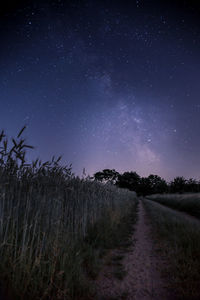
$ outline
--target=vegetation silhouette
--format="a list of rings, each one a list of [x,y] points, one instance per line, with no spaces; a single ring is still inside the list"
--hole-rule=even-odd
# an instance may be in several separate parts
[[[136,171],[125,172],[121,174],[114,169],[105,169],[96,173],[95,173],[93,178],[98,181],[106,183],[111,183],[121,188],[125,188],[135,192],[139,195],[145,196],[146,195],[156,194],[171,193],[195,193],[200,192],[200,182],[192,178],[188,180],[181,176],[176,177],[170,182],[168,182],[164,179],[157,175],[151,174],[147,177],[142,177],[135,172]]]

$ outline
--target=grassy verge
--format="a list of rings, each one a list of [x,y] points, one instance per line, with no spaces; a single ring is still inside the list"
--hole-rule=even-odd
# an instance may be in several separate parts
[[[151,201],[145,200],[145,206],[151,218],[154,229],[157,235],[161,250],[164,252],[168,259],[169,264],[166,267],[166,272],[170,278],[170,285],[179,296],[179,299],[188,300],[195,300],[200,299],[200,291],[199,287],[200,277],[200,228],[196,222],[189,221],[175,211],[169,211],[163,207],[158,206]]]
[[[146,197],[152,200],[158,202],[161,204],[165,205],[174,209],[185,212],[196,217],[200,219],[200,194],[198,193],[194,194],[164,194],[160,195],[158,194]]]
[[[133,234],[138,215],[137,214],[138,208],[137,210],[138,201],[135,201],[135,205],[133,210],[124,218],[123,219],[121,224],[117,232],[117,237],[116,242],[113,248],[114,249],[106,258],[105,264],[111,266],[112,273],[113,277],[119,280],[123,280],[127,273],[124,267],[123,260],[128,251],[133,251],[129,249],[131,248],[129,247],[133,245]]]
[[[30,148],[21,137],[23,129],[8,150],[8,141],[3,131],[0,135],[0,282],[4,290],[10,290],[12,299],[63,299],[90,299],[95,292],[91,287],[90,283],[97,275],[101,266],[101,259],[107,249],[114,247],[119,244],[126,232],[129,222],[123,222],[130,219],[136,208],[136,200],[135,193],[117,188],[111,185],[100,184],[89,179],[81,179],[72,175],[71,168],[59,166],[59,159],[43,163],[37,160],[31,164],[26,164],[25,149]]]

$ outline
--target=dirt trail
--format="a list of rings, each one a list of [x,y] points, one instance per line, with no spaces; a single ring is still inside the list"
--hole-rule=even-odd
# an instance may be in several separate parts
[[[142,202],[140,200],[139,203],[138,220],[133,236],[133,245],[130,247],[128,252],[124,253],[124,258],[122,262],[127,273],[127,274],[122,280],[116,279],[113,275],[113,266],[105,266],[97,281],[97,288],[98,294],[97,299],[116,299],[139,300],[168,300],[168,299],[172,300],[172,295],[170,295],[164,282],[160,275],[160,271],[164,266],[164,262],[162,258],[158,258],[158,253],[157,253],[152,239],[151,226],[148,221],[148,218],[145,213]],[[113,254],[117,255],[120,254],[120,250],[115,250]]]

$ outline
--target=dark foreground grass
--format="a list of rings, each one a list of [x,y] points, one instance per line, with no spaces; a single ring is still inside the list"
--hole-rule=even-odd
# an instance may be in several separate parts
[[[130,211],[129,215],[126,216],[128,217],[123,218],[122,222],[117,232],[117,237],[116,242],[113,248],[114,250],[106,258],[106,265],[110,265],[113,272],[112,273],[113,277],[119,280],[123,280],[126,277],[127,273],[124,266],[123,260],[128,251],[132,251],[129,246],[134,246],[133,235],[135,229],[135,225],[137,221],[138,216],[137,211],[138,211],[137,204],[138,206],[138,201],[136,201],[136,204],[132,212]]]
[[[150,216],[162,250],[168,259],[168,262],[165,270],[170,280],[170,284],[179,298],[177,299],[188,300],[195,300],[200,299],[200,289],[199,285],[200,281],[200,225],[198,226],[197,222],[190,221],[186,218],[175,212],[177,211],[170,211],[163,207],[157,206],[157,204],[151,201],[145,200],[145,206]]]
[[[114,186],[97,183],[88,178],[82,180],[71,173],[71,168],[59,166],[59,159],[43,163],[37,160],[30,164],[26,164],[25,149],[30,148],[21,137],[22,130],[17,139],[13,140],[10,149],[3,131],[0,135],[0,283],[4,291],[9,292],[10,299],[63,299],[94,299],[95,291],[92,287],[91,282],[97,275],[101,267],[101,260],[107,249],[117,247],[127,234],[131,219],[135,214],[137,202],[134,192],[118,189]]]
[[[148,196],[148,198],[159,203],[167,206],[177,210],[185,212],[200,219],[200,196],[199,192],[194,194],[158,194],[150,196]]]

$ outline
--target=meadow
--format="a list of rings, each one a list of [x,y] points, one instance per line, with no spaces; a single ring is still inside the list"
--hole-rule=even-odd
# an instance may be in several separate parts
[[[25,126],[19,133],[16,139],[12,139],[11,146],[3,130],[0,135],[0,284],[7,296],[14,299],[89,299],[95,292],[92,282],[97,276],[102,264],[102,258],[109,249],[119,246],[124,241],[129,239],[132,226],[136,219],[137,202],[135,193],[130,191],[118,188],[110,184],[103,184],[95,181],[90,178],[79,178],[72,173],[71,166],[60,166],[60,157],[44,163],[38,160],[31,163],[26,163],[26,152],[28,148],[32,148],[22,137]]]
[[[200,276],[200,222],[189,215],[182,214],[175,210],[169,209],[165,206],[155,203],[158,202],[173,207],[172,205],[168,205],[173,201],[177,202],[183,199],[185,203],[189,202],[188,195],[165,195],[163,197],[155,195],[150,198],[157,199],[154,201],[144,200],[145,207],[150,218],[153,228],[154,236],[156,233],[156,238],[153,240],[159,245],[160,253],[166,260],[165,267],[163,271],[163,276],[166,277],[169,283],[169,287],[178,297],[178,299],[187,300],[195,300],[200,299],[200,292],[199,288]],[[191,195],[193,202],[195,197]]]
[[[154,201],[180,211],[185,212],[200,219],[200,193],[189,193],[187,194],[158,194],[147,196],[147,198]]]

